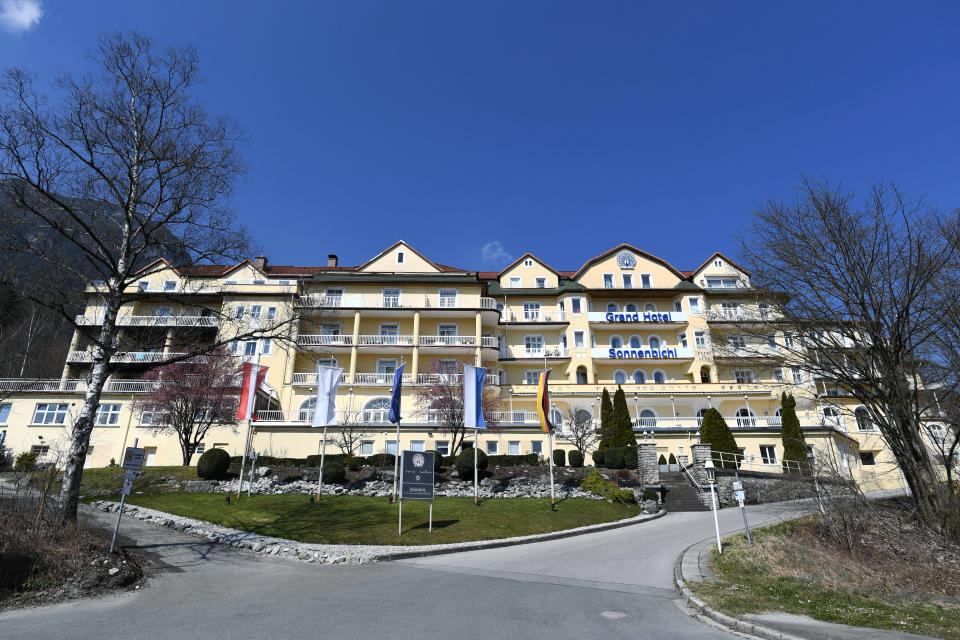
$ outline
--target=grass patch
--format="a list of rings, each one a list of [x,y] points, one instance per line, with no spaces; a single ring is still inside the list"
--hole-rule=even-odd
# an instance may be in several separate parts
[[[145,495],[159,494],[170,491],[170,487],[158,482],[160,477],[167,478],[173,476],[180,482],[198,479],[195,466],[150,466],[143,469],[133,483],[132,492],[143,491]],[[81,493],[84,497],[84,502],[111,497],[105,494],[103,496],[91,495],[92,492],[109,491],[119,499],[122,488],[124,471],[121,466],[98,468],[87,468],[83,470]],[[55,488],[59,491],[59,483]]]
[[[748,544],[744,535],[726,538],[722,556],[714,550],[712,564],[719,581],[690,584],[691,589],[712,607],[729,615],[778,611],[808,616],[824,621],[923,634],[953,640],[960,640],[960,600],[948,590],[934,589],[918,592],[916,583],[905,587],[892,568],[883,583],[883,562],[834,549],[828,537],[819,535],[817,517],[761,528],[753,532],[754,545]]]
[[[434,530],[428,533],[428,502],[405,501],[403,511],[403,535],[397,534],[398,506],[382,498],[358,496],[330,496],[315,504],[310,504],[308,495],[274,495],[254,496],[227,504],[223,494],[130,495],[130,503],[254,533],[312,543],[425,545],[502,538],[556,531],[632,517],[641,513],[637,506],[585,499],[567,499],[558,504],[556,511],[550,511],[548,499],[489,499],[476,506],[471,498],[438,497],[433,508]]]

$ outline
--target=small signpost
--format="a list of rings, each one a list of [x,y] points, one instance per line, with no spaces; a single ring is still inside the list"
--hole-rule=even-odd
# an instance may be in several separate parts
[[[746,535],[749,543],[752,544],[752,540],[745,510],[745,493],[742,482],[737,480],[732,483],[734,497],[738,502],[744,522]]]
[[[434,497],[434,452],[422,452],[403,450],[401,458],[400,474],[398,535],[402,534],[402,506],[403,500],[426,500],[430,502],[428,531],[432,532],[432,508]]]
[[[130,492],[132,483],[136,476],[136,472],[142,470],[146,451],[142,448],[137,448],[138,439],[135,439],[134,446],[126,448],[123,460],[122,467],[125,471],[120,505],[110,547],[110,553],[114,552],[115,545],[126,497]]]
[[[251,450],[249,455],[251,462],[249,473],[248,490],[248,498],[251,497],[251,489],[254,475],[255,471],[256,461],[259,455],[255,450]]]

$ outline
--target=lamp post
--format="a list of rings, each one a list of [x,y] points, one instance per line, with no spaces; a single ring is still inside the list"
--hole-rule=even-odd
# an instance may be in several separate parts
[[[707,478],[710,485],[711,493],[711,499],[713,510],[717,543],[718,553],[722,554],[722,549],[717,512],[717,503],[715,489],[715,468],[712,460],[707,460],[704,465],[707,474]]]

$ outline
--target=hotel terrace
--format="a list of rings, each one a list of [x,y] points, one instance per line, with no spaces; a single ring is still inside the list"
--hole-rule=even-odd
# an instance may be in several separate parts
[[[833,458],[867,490],[904,486],[892,456],[852,396],[808,376],[782,353],[783,341],[791,338],[773,327],[765,343],[748,350],[750,338],[732,333],[719,345],[717,330],[745,315],[763,313],[747,272],[718,252],[693,270],[683,271],[646,252],[624,243],[588,260],[576,271],[559,270],[527,253],[499,272],[472,271],[435,263],[401,240],[359,266],[341,266],[334,254],[320,267],[274,266],[263,258],[234,265],[174,269],[161,260],[145,268],[117,322],[127,338],[122,351],[112,356],[118,367],[105,387],[88,451],[87,466],[105,466],[138,438],[150,465],[182,463],[176,436],[156,434],[148,416],[133,409],[136,399],[150,388],[141,377],[150,364],[178,351],[178,345],[228,338],[241,327],[289,319],[284,339],[263,339],[231,344],[237,358],[257,359],[270,368],[258,399],[253,448],[264,454],[299,458],[318,452],[321,434],[311,427],[316,362],[344,367],[337,403],[340,413],[364,424],[360,455],[395,451],[395,430],[387,420],[388,398],[395,368],[405,362],[400,448],[449,452],[450,438],[416,397],[432,384],[459,384],[464,363],[487,368],[487,385],[499,393],[500,409],[493,417],[498,427],[480,434],[480,446],[489,454],[544,453],[546,443],[535,416],[536,379],[545,366],[551,369],[551,399],[555,423],[565,414],[597,420],[602,389],[625,391],[638,440],[654,441],[659,454],[688,461],[704,411],[716,407],[731,427],[742,450],[744,470],[781,471],[780,392],[795,394],[799,419],[813,455]],[[91,356],[83,330],[76,331],[59,380],[0,379],[0,424],[8,451],[36,450],[45,456],[64,444],[83,395]],[[245,426],[212,430],[200,450],[218,447],[242,455]],[[96,288],[88,289],[89,306],[76,324],[94,330],[100,322]],[[339,452],[329,435],[327,452]],[[560,438],[557,447],[572,449],[572,444]]]

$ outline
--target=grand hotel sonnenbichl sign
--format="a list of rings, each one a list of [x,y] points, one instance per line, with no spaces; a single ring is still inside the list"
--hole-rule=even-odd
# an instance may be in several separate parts
[[[640,311],[636,312],[588,312],[588,321],[596,323],[629,324],[645,324],[683,323],[687,321],[687,314],[684,312],[661,312]]]

